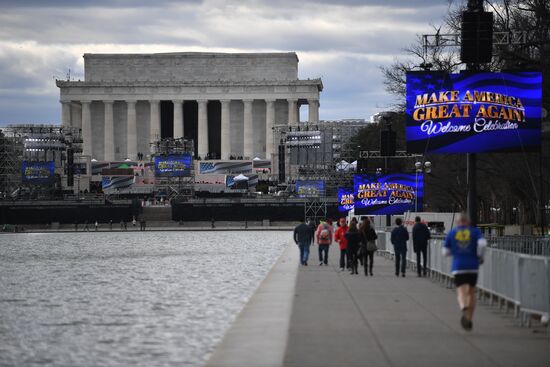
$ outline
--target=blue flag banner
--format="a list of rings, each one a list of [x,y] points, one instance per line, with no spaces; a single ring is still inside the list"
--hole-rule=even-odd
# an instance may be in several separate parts
[[[505,72],[497,73],[485,72],[452,74],[441,72],[407,72],[406,101],[407,126],[406,130],[407,148],[408,153],[460,153],[538,151],[541,139],[541,122],[542,76],[540,72]]]

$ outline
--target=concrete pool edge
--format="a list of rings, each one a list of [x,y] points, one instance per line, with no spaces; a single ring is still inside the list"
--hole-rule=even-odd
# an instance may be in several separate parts
[[[288,244],[273,267],[238,316],[208,359],[205,366],[209,367],[254,365],[255,366],[282,366],[285,355],[288,338],[288,332],[293,305],[298,268],[299,258],[298,252],[294,244]]]

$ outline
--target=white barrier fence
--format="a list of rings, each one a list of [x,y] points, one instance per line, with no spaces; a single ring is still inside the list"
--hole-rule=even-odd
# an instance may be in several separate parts
[[[485,261],[481,267],[478,278],[478,297],[484,299],[489,299],[491,304],[498,303],[499,307],[506,307],[507,312],[511,305],[515,311],[516,316],[520,318],[521,325],[530,324],[531,315],[538,315],[548,318],[550,314],[550,257],[536,256],[518,253],[492,248],[486,248]],[[427,266],[431,276],[452,287],[451,258],[442,255],[443,238],[431,239],[428,249],[428,257]],[[394,250],[390,240],[390,232],[378,232],[378,247],[383,255],[394,257]],[[409,267],[416,270],[416,255],[412,247],[412,239],[407,243],[407,262]]]

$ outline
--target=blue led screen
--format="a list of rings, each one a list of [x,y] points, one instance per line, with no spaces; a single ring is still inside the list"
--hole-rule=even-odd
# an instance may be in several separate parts
[[[344,187],[346,188],[338,188],[338,210],[341,212],[347,212],[350,210],[354,208],[354,190],[351,186],[351,188]]]
[[[371,214],[375,215],[402,214],[407,211],[422,211],[423,203],[423,173],[417,174],[361,175],[354,175],[355,214]]]
[[[25,183],[39,185],[45,185],[52,184],[55,180],[55,161],[32,162],[28,161],[22,161],[22,182]]]
[[[408,72],[407,76],[406,105],[407,125],[406,129],[407,149],[409,153],[467,153],[492,152],[535,151],[539,149],[541,137],[541,118],[542,76],[540,72],[510,72],[492,73],[488,72],[451,74],[442,72]]]
[[[189,177],[191,173],[192,156],[189,152],[185,154],[177,154],[162,156],[156,156],[154,160],[155,172],[155,176],[182,177]]]

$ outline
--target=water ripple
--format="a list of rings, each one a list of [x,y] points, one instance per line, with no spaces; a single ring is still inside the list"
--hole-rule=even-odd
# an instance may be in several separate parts
[[[173,365],[198,366],[202,364],[278,257],[290,236],[285,232],[247,232],[157,232],[135,233],[122,232],[85,234],[20,234],[0,237],[0,365],[89,366],[158,366]]]

